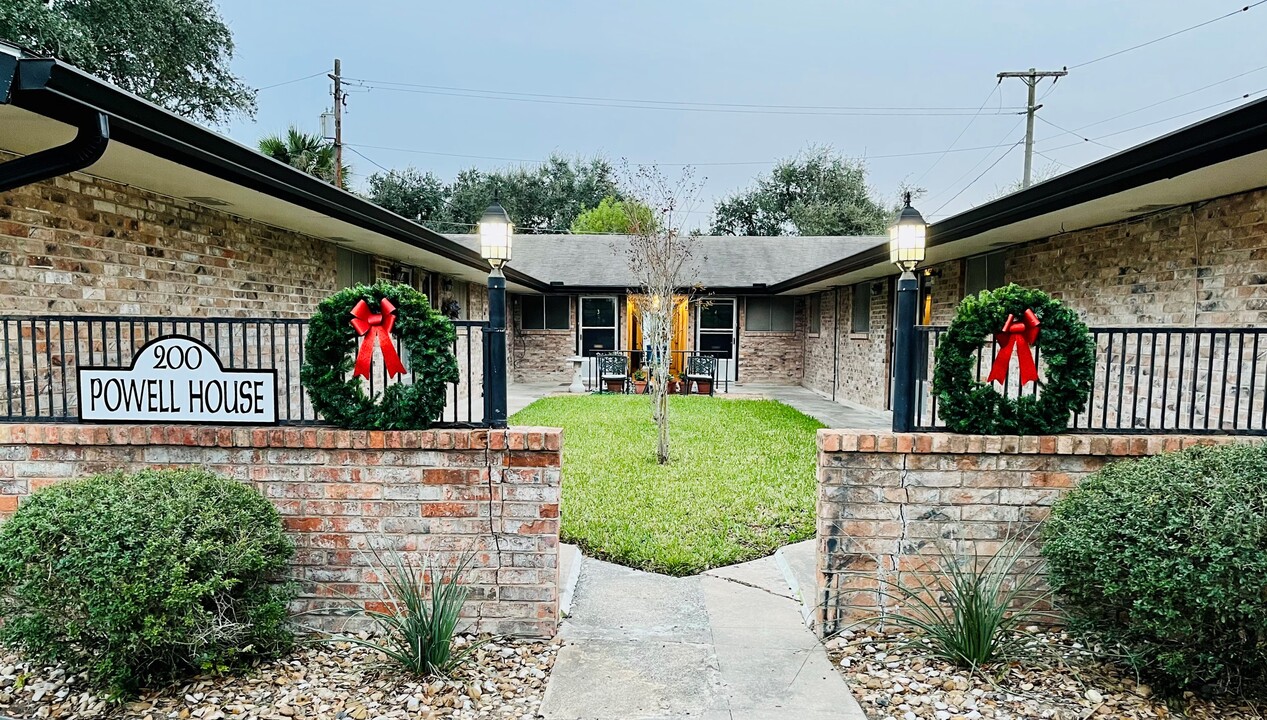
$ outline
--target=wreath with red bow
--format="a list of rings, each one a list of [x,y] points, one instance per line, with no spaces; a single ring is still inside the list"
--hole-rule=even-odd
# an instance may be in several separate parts
[[[1091,389],[1095,370],[1095,345],[1088,329],[1073,310],[1041,291],[1012,285],[965,298],[945,334],[940,338],[935,355],[933,389],[938,414],[950,431],[964,433],[1028,435],[1065,432],[1072,414],[1083,410]],[[1018,365],[1022,393],[1005,396],[1002,391],[1013,363]],[[977,381],[978,354],[984,352],[981,362],[991,363],[986,382]],[[1035,356],[1035,348],[1045,371],[1040,379]],[[988,343],[991,338],[998,349],[991,358]]]
[[[340,291],[320,303],[309,324],[300,379],[314,408],[329,424],[352,429],[424,429],[439,417],[445,406],[449,385],[458,381],[459,371],[453,348],[457,336],[453,324],[430,306],[426,296],[406,285],[381,281],[371,286],[359,285]],[[374,368],[374,356],[382,357],[381,368]],[[373,372],[374,394],[366,391]],[[386,384],[383,377],[398,380]]]

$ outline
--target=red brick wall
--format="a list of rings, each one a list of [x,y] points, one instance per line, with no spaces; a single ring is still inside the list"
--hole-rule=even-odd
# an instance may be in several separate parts
[[[319,428],[261,428],[47,425],[0,425],[0,517],[13,513],[23,497],[45,485],[95,473],[151,467],[203,467],[253,485],[277,506],[297,547],[293,568],[302,589],[297,610],[317,611],[305,621],[329,630],[343,627],[350,604],[343,595],[368,603],[385,601],[365,552],[369,547],[405,552],[407,557],[426,552],[449,564],[464,552],[475,552],[475,560],[464,579],[473,589],[466,613],[481,631],[510,635],[553,636],[558,618],[558,552],[561,431],[544,427],[500,430],[353,431]]]
[[[818,609],[818,628],[827,634],[847,623],[895,610],[891,600],[881,597],[882,579],[916,588],[916,578],[935,568],[940,555],[938,542],[955,554],[986,557],[996,553],[1008,538],[1026,538],[1043,521],[1058,497],[1090,473],[1115,460],[1147,456],[1195,445],[1252,441],[1228,436],[1122,436],[1069,434],[1054,436],[989,436],[936,433],[876,433],[848,430],[819,430],[818,439],[817,561],[818,585],[816,598],[828,598]],[[1035,547],[1021,563],[1039,562]]]
[[[305,317],[336,288],[335,244],[234,216],[182,199],[164,196],[78,173],[0,193],[0,305],[10,312],[243,317]]]

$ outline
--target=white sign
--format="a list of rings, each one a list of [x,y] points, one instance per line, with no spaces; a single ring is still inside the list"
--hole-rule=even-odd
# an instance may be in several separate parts
[[[227,424],[276,424],[276,370],[225,370],[214,351],[202,342],[188,336],[168,336],[150,342],[137,351],[129,368],[105,367],[82,367],[78,369],[79,418],[87,422],[161,422]]]

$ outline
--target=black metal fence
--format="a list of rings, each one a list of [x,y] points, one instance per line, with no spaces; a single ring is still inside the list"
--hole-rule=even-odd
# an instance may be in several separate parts
[[[1105,327],[1091,329],[1096,345],[1095,380],[1086,406],[1070,418],[1070,428],[1085,432],[1122,433],[1210,433],[1267,434],[1267,328],[1143,328]],[[919,430],[934,430],[944,427],[931,386],[936,349],[946,326],[918,326],[916,335],[918,355],[916,425]],[[999,389],[1007,396],[1038,393],[1039,384],[1020,387],[1016,361],[1012,363],[1007,383]],[[984,383],[999,345],[992,343],[977,354],[976,375]],[[1041,351],[1034,352],[1041,380],[1045,375]]]
[[[0,316],[0,348],[3,377],[0,381],[0,422],[76,422],[78,418],[77,368],[95,366],[129,367],[136,351],[151,340],[168,335],[184,335],[198,339],[215,351],[225,369],[273,369],[277,375],[277,411],[280,424],[315,424],[321,422],[299,380],[309,322],[302,319],[253,318],[199,318],[51,315],[47,316]],[[486,320],[454,320],[458,336],[453,349],[459,365],[460,379],[451,385],[440,425],[484,425],[488,413],[483,385],[486,357]],[[376,353],[367,388],[372,394],[395,382],[412,382],[409,374],[389,380],[380,354]]]

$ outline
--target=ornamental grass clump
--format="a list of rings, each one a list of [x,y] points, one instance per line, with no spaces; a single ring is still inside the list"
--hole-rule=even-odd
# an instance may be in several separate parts
[[[284,534],[277,510],[257,492],[244,484],[200,470],[149,470],[131,474],[106,474],[58,484],[33,493],[0,529],[0,640],[40,663],[63,663],[71,673],[86,672],[92,685],[117,696],[193,673],[223,670],[287,650],[292,640],[287,606],[294,593],[282,580],[294,548]]]
[[[915,577],[913,586],[899,579],[881,578],[881,596],[899,605],[897,613],[884,616],[883,620],[912,631],[915,636],[912,645],[927,650],[940,659],[967,668],[975,668],[996,662],[1014,659],[1022,654],[1030,640],[1023,627],[1050,618],[1045,609],[1050,594],[1040,589],[1040,573],[1037,562],[1029,562],[1027,567],[1022,567],[1028,542],[1009,540],[993,555],[985,558],[957,556],[939,543],[939,564],[933,572],[904,573],[903,577]]]
[[[467,554],[446,574],[444,569],[426,557],[419,568],[405,561],[400,553],[394,551],[386,562],[378,551],[374,550],[374,566],[384,592],[383,611],[364,608],[364,613],[372,622],[376,631],[370,638],[347,636],[340,639],[378,651],[408,672],[420,676],[450,676],[479,645],[474,642],[456,653],[453,642],[462,609],[471,590],[458,581],[474,556]]]
[[[1261,685],[1267,678],[1267,445],[1231,445],[1219,447],[1199,447],[1143,459],[1113,463],[1091,475],[1055,505],[1045,526],[1042,552],[1048,562],[1050,583],[1062,606],[1107,641],[1119,645],[1156,687],[1173,692],[1208,684],[1233,691]]]

